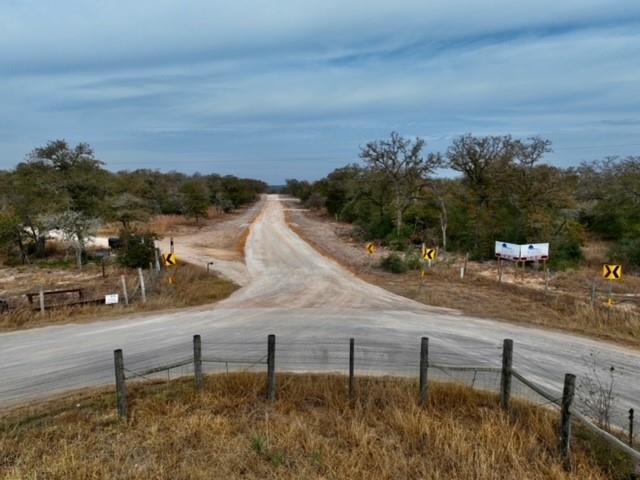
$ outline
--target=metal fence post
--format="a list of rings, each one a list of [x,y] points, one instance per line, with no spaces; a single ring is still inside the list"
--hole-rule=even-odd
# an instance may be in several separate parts
[[[570,469],[571,464],[570,459],[571,418],[571,405],[574,397],[576,376],[572,374],[566,374],[565,376],[561,408],[560,435],[560,452],[566,469]]]
[[[419,385],[420,383],[420,402],[423,407],[427,405],[428,397],[428,341],[428,337],[422,337],[421,340]]]
[[[276,379],[275,376],[275,358],[276,340],[276,336],[271,333],[268,337],[267,369],[267,399],[271,401],[275,400]]]
[[[355,391],[354,364],[354,338],[350,338],[349,345],[349,397],[352,401],[354,399]]]
[[[501,377],[501,407],[508,411],[511,393],[512,373],[513,344],[513,340],[509,339],[504,339],[503,344],[502,366]]]
[[[202,391],[204,382],[203,380],[202,363],[201,335],[194,335],[193,340],[194,362],[194,372],[196,391]]]
[[[634,427],[634,409],[630,407],[629,412],[629,444],[632,448],[633,447]]]
[[[128,412],[127,393],[125,379],[124,368],[123,353],[121,349],[114,350],[115,377],[116,383],[116,396],[117,410],[119,417],[126,420],[128,416]]]

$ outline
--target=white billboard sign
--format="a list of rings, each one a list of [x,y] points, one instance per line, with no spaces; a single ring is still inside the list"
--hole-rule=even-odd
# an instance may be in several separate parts
[[[536,244],[529,244],[521,245],[521,250],[520,254],[521,260],[531,261],[538,260],[547,260],[549,257],[549,243],[538,243]]]
[[[105,295],[105,304],[107,305],[118,304],[119,302],[119,298],[117,293],[115,294],[109,294]]]
[[[495,241],[495,256],[507,260],[520,260],[520,245],[503,242]]]

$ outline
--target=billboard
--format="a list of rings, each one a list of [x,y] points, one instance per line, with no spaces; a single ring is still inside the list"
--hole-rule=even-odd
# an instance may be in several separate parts
[[[539,260],[547,260],[549,257],[549,243],[538,243],[536,244],[529,244],[521,245],[521,251],[520,255],[522,260],[530,261]]]
[[[517,261],[528,261],[547,260],[549,257],[549,243],[540,243],[519,245],[505,242],[495,241],[495,253],[496,257],[506,260]]]
[[[495,256],[507,260],[511,260],[515,261],[520,259],[520,245],[503,242],[495,241]]]

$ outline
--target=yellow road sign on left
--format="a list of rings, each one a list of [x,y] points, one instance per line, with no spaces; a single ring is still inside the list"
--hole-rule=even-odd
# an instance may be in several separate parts
[[[177,258],[175,254],[173,253],[169,253],[167,254],[162,254],[162,258],[164,265],[168,267],[171,266],[176,266],[177,264]]]
[[[376,249],[375,245],[372,243],[370,242],[366,244],[366,250],[369,255],[373,255],[375,253]]]
[[[434,248],[423,247],[422,252],[422,256],[424,260],[435,260],[437,256],[437,250]]]

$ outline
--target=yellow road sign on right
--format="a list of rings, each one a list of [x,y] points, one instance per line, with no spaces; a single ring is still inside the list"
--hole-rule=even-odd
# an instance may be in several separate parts
[[[611,280],[619,280],[623,277],[622,269],[622,265],[608,264],[603,265],[602,275],[604,279]]]
[[[366,250],[369,255],[373,255],[375,253],[376,249],[375,245],[372,243],[370,242],[366,244]]]

